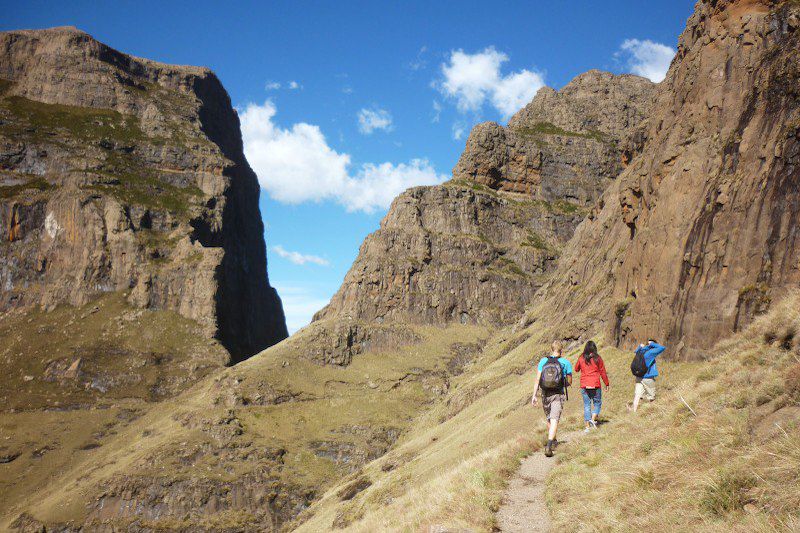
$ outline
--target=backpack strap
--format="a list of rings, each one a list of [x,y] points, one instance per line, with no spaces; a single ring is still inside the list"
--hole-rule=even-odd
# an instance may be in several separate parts
[[[645,375],[650,372],[650,371],[655,364],[656,361],[655,356],[652,361],[648,366],[647,364],[647,370],[645,374]],[[645,357],[646,351],[643,355],[643,357]]]
[[[565,401],[568,401],[568,390],[566,374],[564,367],[559,361],[560,357],[549,355],[548,359],[556,361],[561,367],[561,371],[562,389],[565,395]]]

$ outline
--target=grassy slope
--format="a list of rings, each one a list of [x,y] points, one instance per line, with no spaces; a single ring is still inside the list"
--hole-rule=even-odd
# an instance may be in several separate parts
[[[789,366],[798,364],[799,354],[764,342],[765,331],[785,345],[790,332],[800,331],[800,297],[793,296],[745,333],[720,344],[716,351],[723,363],[660,363],[659,400],[636,415],[624,408],[631,398],[630,354],[600,346],[610,370],[612,389],[605,399],[604,417],[609,421],[597,433],[563,452],[548,484],[548,499],[557,527],[568,530],[633,530],[647,526],[659,530],[718,530],[726,528],[791,529],[800,526],[800,448],[797,444],[798,396],[790,397],[782,377]],[[481,360],[471,371],[455,380],[447,400],[427,413],[388,455],[366,466],[362,475],[373,483],[350,500],[342,501],[342,489],[358,479],[354,476],[344,480],[308,510],[298,531],[321,531],[335,525],[355,531],[422,531],[433,525],[491,531],[506,479],[514,472],[521,457],[541,447],[543,435],[541,410],[527,407],[531,386],[530,359],[544,351],[553,332],[535,322],[525,333],[501,332],[489,342]],[[562,426],[565,431],[582,425],[582,405],[575,391]],[[503,348],[529,333],[531,338],[507,353]],[[800,394],[800,370],[795,366],[795,393]],[[773,361],[771,367],[756,364],[764,356]],[[697,413],[697,417],[678,399],[682,397]]]
[[[197,324],[170,311],[142,311],[129,308],[122,294],[114,293],[105,296],[81,308],[62,306],[49,313],[37,310],[6,313],[0,321],[0,361],[5,371],[0,374],[0,456],[16,456],[12,462],[0,465],[0,516],[13,507],[30,501],[30,494],[46,487],[76,463],[81,468],[93,463],[103,446],[125,433],[126,427],[154,406],[153,402],[173,395],[227,363],[229,355],[218,343],[204,339]],[[55,362],[64,361],[63,369],[81,358],[79,377],[47,380],[47,367]]]
[[[481,357],[469,371],[453,380],[447,399],[426,412],[390,453],[365,467],[362,473],[345,479],[300,517],[299,531],[320,531],[328,529],[334,524],[358,531],[416,531],[438,524],[455,529],[467,527],[490,531],[494,524],[493,510],[497,508],[506,478],[514,471],[520,458],[541,445],[542,423],[541,409],[532,409],[527,405],[531,389],[530,363],[535,354],[541,354],[549,342],[549,333],[533,326],[529,331],[515,333],[510,329],[499,331],[489,342]],[[373,484],[348,501],[342,501],[340,491],[363,475]],[[571,400],[564,428],[578,425],[577,401]]]
[[[711,361],[678,369],[668,364],[660,398],[637,416],[628,414],[621,403],[614,402],[608,412],[613,422],[566,453],[552,475],[547,489],[556,527],[582,531],[667,530],[694,531],[767,531],[800,529],[800,348],[800,295],[794,294],[741,334],[717,344]]]
[[[454,326],[450,328],[414,327],[420,341],[411,345],[371,350],[357,356],[349,367],[322,366],[306,358],[311,330],[305,331],[245,362],[212,375],[178,397],[142,406],[137,419],[110,427],[121,410],[129,407],[125,399],[113,403],[109,409],[82,411],[83,418],[62,412],[7,413],[0,416],[2,427],[15,435],[15,443],[26,446],[21,457],[2,467],[5,472],[17,472],[17,483],[1,483],[0,530],[24,510],[47,522],[83,521],[88,514],[84,503],[94,501],[104,483],[121,475],[145,481],[164,475],[172,479],[235,480],[261,465],[257,462],[234,462],[202,450],[216,449],[215,436],[203,430],[206,421],[233,416],[242,424],[242,434],[234,437],[231,449],[286,449],[280,475],[284,486],[320,490],[347,475],[359,465],[341,463],[315,454],[311,444],[322,441],[336,445],[352,446],[357,452],[380,452],[368,434],[346,431],[354,426],[403,430],[423,410],[440,398],[445,372],[452,355],[450,347],[453,342],[476,342],[488,335],[484,327]],[[155,527],[239,527],[253,519],[245,513],[233,512],[189,522],[173,521],[169,517]],[[225,399],[236,381],[239,394],[252,398],[270,388],[295,395],[295,400],[275,405],[237,404],[232,407]],[[39,463],[32,450],[50,435],[61,444],[47,456],[48,463]],[[100,446],[84,451],[81,444],[92,439]],[[30,433],[43,420],[42,431]],[[110,431],[97,435],[106,425]],[[189,463],[185,457],[194,453]]]
[[[296,521],[299,531],[321,531],[336,526],[358,531],[418,531],[434,525],[490,531],[505,483],[524,455],[540,448],[543,436],[541,409],[527,406],[532,382],[531,362],[544,352],[557,331],[538,320],[525,330],[504,329],[493,334],[478,359],[462,374],[451,378],[448,393],[440,397],[441,375],[451,357],[452,342],[473,342],[489,335],[486,329],[461,326],[416,328],[420,343],[370,351],[356,356],[349,367],[321,366],[305,358],[310,332],[304,332],[248,361],[210,377],[177,398],[147,405],[136,399],[117,398],[101,410],[8,412],[2,416],[3,454],[21,443],[24,455],[1,468],[11,475],[3,486],[3,520],[12,520],[25,505],[38,518],[53,521],[80,519],[102,483],[116,475],[169,475],[178,478],[232,479],[246,474],[248,464],[232,465],[201,454],[192,464],[181,464],[181,450],[199,450],[211,438],[197,427],[181,425],[181,419],[224,417],[231,407],[217,399],[227,391],[226,379],[237,379],[240,394],[247,398],[270,388],[297,395],[295,401],[273,405],[234,405],[233,412],[244,428],[235,443],[287,450],[282,476],[286,483],[316,488],[325,495]],[[624,408],[631,396],[630,354],[600,344],[612,378],[612,391],[605,397],[603,429],[562,452],[548,485],[548,500],[557,526],[569,530],[630,530],[654,525],[659,529],[696,530],[797,528],[800,503],[800,450],[797,446],[800,390],[798,342],[792,335],[800,329],[800,297],[794,295],[745,332],[720,344],[714,352],[723,363],[675,363],[662,360],[658,401],[634,416]],[[368,436],[341,431],[351,426],[396,428],[405,431],[389,453],[363,466],[337,463],[313,453],[312,442],[327,441],[370,451]],[[562,427],[565,431],[581,426],[581,401],[574,391]],[[210,518],[218,528],[248,523],[248,517],[234,514]],[[112,310],[114,301],[84,319],[89,337],[92,317]],[[36,452],[52,433],[56,449]],[[757,363],[764,357],[773,362],[768,367]],[[693,415],[680,399],[681,395],[697,414]],[[568,355],[575,360],[577,346]]]

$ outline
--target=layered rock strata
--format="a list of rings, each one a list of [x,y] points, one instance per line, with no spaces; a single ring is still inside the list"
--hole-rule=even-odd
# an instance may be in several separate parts
[[[576,205],[590,207],[606,187],[625,167],[641,145],[643,125],[650,111],[656,85],[644,78],[631,75],[616,76],[606,72],[592,70],[578,76],[559,91],[548,87],[542,88],[528,105],[513,116],[506,127],[491,122],[478,125],[471,133],[465,149],[453,171],[454,178],[473,181],[497,190],[521,193],[547,201],[568,201]]]
[[[800,248],[798,228],[800,202],[800,6],[795,2],[743,1],[700,1],[680,39],[677,56],[660,87],[642,153],[604,194],[595,215],[582,223],[564,255],[558,273],[542,295],[548,297],[568,291],[572,298],[553,298],[553,304],[571,316],[576,309],[591,309],[619,344],[629,346],[649,336],[659,337],[683,357],[699,357],[719,339],[746,326],[755,315],[767,309],[773,296],[800,283]]]
[[[258,206],[258,181],[243,156],[239,122],[229,98],[216,76],[206,68],[167,65],[122,54],[72,27],[0,33],[0,256],[0,310],[37,305],[48,309],[63,303],[81,305],[105,291],[127,291],[131,303],[139,307],[174,310],[202,324],[207,334],[217,336],[237,361],[287,337],[280,299],[268,282],[262,224]]]

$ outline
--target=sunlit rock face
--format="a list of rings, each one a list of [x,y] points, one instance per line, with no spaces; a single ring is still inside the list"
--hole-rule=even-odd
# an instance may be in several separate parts
[[[344,317],[372,321],[451,322],[501,324],[516,320],[551,271],[563,245],[572,237],[574,230],[609,183],[621,172],[641,144],[643,126],[657,86],[641,77],[590,71],[577,77],[560,91],[541,89],[531,103],[513,117],[506,128],[492,122],[477,125],[470,134],[465,149],[453,171],[453,180],[441,186],[412,188],[399,196],[393,203],[379,230],[366,238],[359,255],[331,303],[316,318]]]
[[[0,232],[2,263],[0,267],[0,309],[37,306],[49,309],[63,303],[82,305],[104,292],[127,291],[129,302],[142,308],[171,309],[202,324],[207,335],[218,337],[237,361],[287,337],[281,302],[268,281],[256,177],[243,156],[239,122],[228,95],[214,74],[206,68],[167,65],[122,54],[72,27],[0,33]]]

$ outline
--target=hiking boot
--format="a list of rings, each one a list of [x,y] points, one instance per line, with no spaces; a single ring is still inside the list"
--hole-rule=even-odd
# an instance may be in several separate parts
[[[590,427],[588,426],[586,427],[585,427],[583,431],[585,432],[583,433],[589,433],[590,431]]]
[[[553,439],[553,441],[552,447],[554,451],[557,447],[558,447],[559,443],[558,439]]]
[[[591,422],[590,420],[591,427],[590,425],[591,429],[597,429],[598,427],[598,423],[596,421],[592,420]]]
[[[553,441],[548,441],[545,447],[544,455],[547,457],[552,457],[553,455]]]

